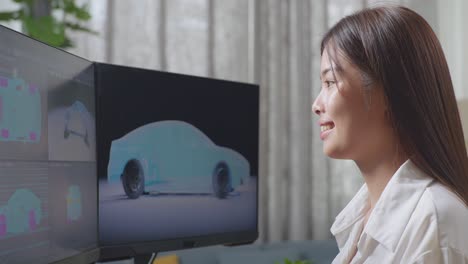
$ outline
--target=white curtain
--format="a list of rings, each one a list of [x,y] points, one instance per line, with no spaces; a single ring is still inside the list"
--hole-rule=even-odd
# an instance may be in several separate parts
[[[438,0],[412,0],[390,1],[354,0],[143,0],[136,1],[120,0],[105,0],[95,1],[79,0],[80,4],[88,2],[93,16],[88,26],[101,33],[97,36],[73,34],[76,46],[68,51],[91,60],[159,70],[247,82],[259,83],[261,88],[260,159],[260,242],[284,240],[323,239],[332,238],[329,229],[336,215],[347,203],[363,183],[358,171],[352,161],[332,160],[324,156],[318,133],[317,118],[311,113],[311,103],[319,91],[320,40],[326,30],[344,16],[367,6],[385,3],[395,3],[408,6],[423,15],[443,38],[442,42],[447,47],[456,47],[465,54],[459,35],[445,33],[450,24],[446,19],[451,10],[467,5],[462,0],[458,0],[442,10]],[[450,51],[448,56],[458,96],[468,96],[459,77],[467,71],[461,66],[467,63]],[[461,12],[457,17],[458,21],[463,20]],[[465,30],[461,22],[458,30]]]

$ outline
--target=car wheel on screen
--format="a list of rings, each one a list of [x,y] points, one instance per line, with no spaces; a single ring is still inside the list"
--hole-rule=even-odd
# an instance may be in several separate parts
[[[131,199],[136,199],[144,193],[144,175],[142,167],[139,161],[135,159],[131,159],[133,160],[128,161],[124,168],[122,176],[122,182],[124,190],[127,196]]]
[[[232,190],[231,185],[231,179],[230,170],[228,166],[225,162],[219,162],[215,167],[212,177],[213,188],[215,196],[221,199],[223,199],[227,197],[228,193]]]

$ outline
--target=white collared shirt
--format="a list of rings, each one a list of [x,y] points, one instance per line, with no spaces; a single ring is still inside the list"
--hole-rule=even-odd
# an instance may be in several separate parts
[[[352,257],[352,264],[363,263],[409,263],[442,264],[447,263],[468,264],[468,207],[451,191],[416,167],[411,160],[407,160],[395,173],[385,188],[369,217],[367,223],[361,233],[363,221],[368,210],[368,190],[365,184],[344,209],[340,212],[331,228],[331,232],[335,237],[340,251],[334,260],[333,264],[349,263]],[[352,256],[358,246],[355,256]]]

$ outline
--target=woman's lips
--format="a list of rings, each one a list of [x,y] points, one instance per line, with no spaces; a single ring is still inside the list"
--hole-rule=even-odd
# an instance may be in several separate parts
[[[321,140],[323,140],[333,131],[333,127],[332,129],[324,130],[326,131],[321,131],[320,136]]]
[[[329,123],[325,123],[321,124],[320,129],[321,133],[320,134],[320,138],[323,140],[333,131],[334,127],[335,127],[333,122],[327,122]]]

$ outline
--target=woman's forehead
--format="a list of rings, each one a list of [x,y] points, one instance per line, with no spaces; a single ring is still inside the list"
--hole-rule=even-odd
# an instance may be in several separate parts
[[[321,73],[323,72],[325,74],[331,71],[327,69],[331,69],[335,73],[339,73],[343,74],[347,72],[354,72],[360,70],[356,66],[347,59],[345,52],[334,48],[333,46],[329,47],[327,46],[324,50],[322,54],[321,61]]]
[[[324,76],[329,73],[335,73],[335,74],[343,71],[343,67],[342,60],[339,55],[335,58],[333,55],[329,55],[328,51],[324,49],[321,60],[321,71],[320,76]]]

